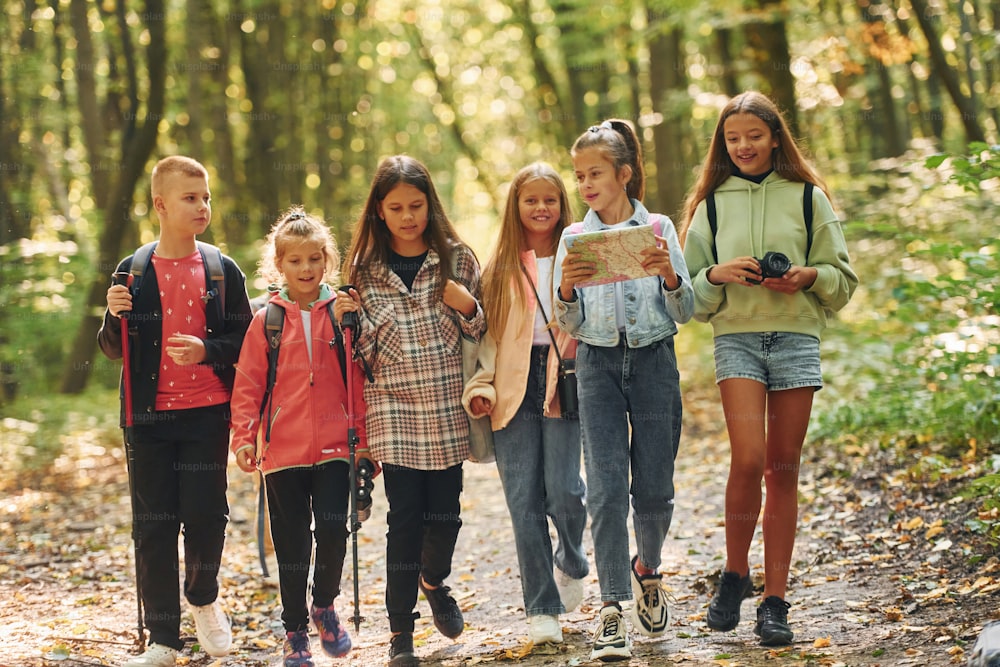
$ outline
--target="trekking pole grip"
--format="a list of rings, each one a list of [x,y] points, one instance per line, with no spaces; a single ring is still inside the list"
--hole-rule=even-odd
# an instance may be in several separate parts
[[[350,330],[355,335],[360,323],[358,315],[356,311],[348,311],[343,314],[341,325],[344,329]],[[345,284],[338,288],[338,292],[343,292],[349,296],[351,290],[355,289],[355,286],[350,284]]]

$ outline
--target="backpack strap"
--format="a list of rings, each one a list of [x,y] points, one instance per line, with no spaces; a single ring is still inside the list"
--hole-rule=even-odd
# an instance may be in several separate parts
[[[260,408],[260,414],[263,415],[269,403],[276,379],[278,357],[280,350],[280,344],[284,321],[284,309],[275,304],[268,302],[265,306],[265,324],[264,335],[269,347],[268,354],[268,368],[264,393]],[[270,420],[269,418],[266,433],[266,440],[270,441]]]
[[[705,200],[707,211],[708,220],[713,241],[712,246],[713,260],[718,265],[718,256],[715,244],[715,238],[717,234],[717,213],[715,200],[713,191],[706,196]]]
[[[206,295],[203,299],[206,304],[213,298],[216,302],[220,323],[224,321],[225,311],[225,277],[221,250],[216,246],[200,241],[196,241],[197,247],[202,257],[206,275],[207,288]]]
[[[567,233],[572,234],[577,234],[582,233],[583,229],[583,222],[576,222],[569,225],[566,229]]]
[[[803,193],[803,217],[805,224],[807,235],[806,257],[808,258],[812,243],[813,233],[812,227],[813,219],[813,198],[814,184],[805,181]],[[713,191],[706,196],[705,200],[709,225],[713,240],[712,252],[715,263],[718,263],[717,251],[714,242],[717,232],[717,213],[714,195]]]
[[[347,379],[347,365],[346,352],[342,330],[337,324],[333,309],[334,299],[327,302],[326,308],[334,333],[334,338],[330,343],[336,352],[342,375],[343,380],[346,387]]]
[[[154,241],[146,244],[137,249],[133,256],[130,271],[132,279],[131,291],[134,298],[139,293],[143,276],[150,264],[153,253],[159,242]]]
[[[806,228],[807,236],[806,258],[808,258],[812,243],[813,235],[813,198],[814,184],[808,182],[804,182],[803,205],[803,214]]]

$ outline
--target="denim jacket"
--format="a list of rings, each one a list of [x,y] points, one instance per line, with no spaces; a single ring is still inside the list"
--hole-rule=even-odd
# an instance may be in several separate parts
[[[623,282],[626,344],[631,348],[645,347],[677,333],[677,323],[687,322],[692,316],[694,309],[694,296],[689,274],[673,223],[666,215],[660,215],[660,235],[667,240],[673,266],[681,284],[674,290],[667,289],[658,275]],[[619,332],[616,322],[615,283],[585,287],[575,290],[572,301],[563,301],[557,288],[561,281],[562,263],[566,253],[565,244],[561,242],[556,255],[553,280],[556,319],[560,328],[578,340],[594,346],[611,347],[619,344]],[[622,224],[635,226],[651,224],[650,214],[639,201],[633,199],[634,215]],[[610,229],[593,210],[589,210],[583,221],[583,232],[589,232]]]

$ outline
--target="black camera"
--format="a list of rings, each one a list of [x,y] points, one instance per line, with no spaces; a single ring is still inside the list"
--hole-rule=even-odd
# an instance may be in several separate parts
[[[759,284],[763,279],[770,278],[780,278],[792,268],[792,264],[787,256],[780,252],[769,251],[761,258],[755,258],[760,266],[761,281],[748,278],[747,282],[754,284]]]
[[[559,372],[557,380],[557,392],[559,400],[561,416],[566,419],[577,418],[579,411],[575,365],[575,359],[562,359],[559,364]]]

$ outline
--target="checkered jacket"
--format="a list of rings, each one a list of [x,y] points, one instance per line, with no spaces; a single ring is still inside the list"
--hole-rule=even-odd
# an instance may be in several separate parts
[[[477,341],[487,327],[481,306],[469,320],[443,303],[440,294],[439,255],[430,249],[414,280],[411,290],[407,290],[401,279],[393,271],[362,271],[358,288],[364,313],[357,344],[358,350],[371,364],[375,382],[365,382],[364,397],[367,405],[366,422],[367,439],[373,457],[378,461],[423,470],[440,470],[459,464],[467,458],[469,436],[468,419],[461,402],[464,387],[459,327]],[[480,268],[473,253],[463,246],[457,246],[456,278],[479,300]]]

